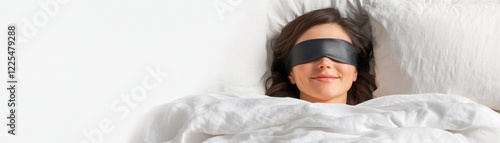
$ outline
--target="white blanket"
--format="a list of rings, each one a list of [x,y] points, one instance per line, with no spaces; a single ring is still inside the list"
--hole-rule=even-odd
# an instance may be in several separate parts
[[[355,106],[340,104],[312,103],[292,98],[273,98],[262,95],[255,95],[251,98],[247,97],[240,97],[232,95],[209,94],[187,97],[155,108],[151,114],[150,120],[147,124],[144,136],[144,142],[152,143],[165,142],[183,143],[208,142],[218,143],[223,142],[253,142],[258,143],[273,142],[350,142],[405,142],[425,143],[436,142],[450,142],[457,143],[466,142],[491,143],[500,141],[500,114],[482,105],[476,103],[463,97],[440,94],[398,95],[376,98]]]

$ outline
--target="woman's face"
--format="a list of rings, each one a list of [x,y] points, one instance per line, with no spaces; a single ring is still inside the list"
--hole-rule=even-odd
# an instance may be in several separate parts
[[[311,62],[294,66],[288,77],[292,84],[296,84],[300,91],[300,98],[307,101],[312,102],[346,103],[347,99],[347,92],[357,77],[357,69],[352,65],[346,64],[334,61],[326,57],[322,57]],[[297,44],[303,41],[308,40],[322,38],[335,38],[344,40],[352,43],[350,38],[340,25],[333,23],[329,23],[327,24],[322,24],[314,26],[309,29],[302,35],[298,39],[295,44]]]

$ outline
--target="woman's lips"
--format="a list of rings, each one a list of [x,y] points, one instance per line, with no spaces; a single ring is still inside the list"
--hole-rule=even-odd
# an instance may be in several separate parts
[[[314,80],[322,82],[328,82],[338,79],[336,78],[313,78]]]
[[[333,81],[339,78],[340,77],[336,76],[325,74],[319,74],[321,75],[314,76],[311,78],[317,81],[324,82],[328,82]]]

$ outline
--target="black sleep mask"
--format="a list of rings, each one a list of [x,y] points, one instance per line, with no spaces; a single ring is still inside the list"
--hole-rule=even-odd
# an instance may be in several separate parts
[[[338,39],[329,38],[327,39],[317,39],[307,40],[299,43],[293,47],[285,63],[287,73],[290,73],[293,67],[297,65],[306,63],[311,62],[319,58],[324,56],[329,58],[335,61],[355,66],[357,69],[358,57],[358,53],[355,47],[350,43],[344,40]]]

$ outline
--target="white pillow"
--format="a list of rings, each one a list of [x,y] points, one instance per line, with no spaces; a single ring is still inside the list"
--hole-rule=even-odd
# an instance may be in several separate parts
[[[432,2],[403,0],[369,0],[364,3],[363,7],[368,12],[373,36],[376,80],[378,88],[374,93],[375,97],[394,94],[415,93],[424,93],[437,92],[464,96],[496,110],[500,110],[500,8],[499,1],[475,1],[481,4],[463,4],[473,2],[465,2],[453,0]]]
[[[226,11],[227,18],[220,22],[219,28],[215,30],[214,36],[218,36],[223,35],[219,42],[222,43],[221,46],[225,47],[224,51],[213,51],[216,53],[213,58],[222,57],[227,57],[225,63],[218,63],[223,65],[223,69],[220,73],[222,81],[222,87],[221,91],[225,92],[240,93],[257,93],[264,94],[265,89],[264,84],[264,76],[267,70],[266,63],[267,58],[266,41],[267,20],[266,16],[267,0],[258,0],[256,1],[242,1],[231,9],[233,11]]]
[[[308,12],[319,9],[332,7],[338,9],[343,17],[348,17],[354,20],[359,23],[367,24],[367,19],[366,15],[361,15],[360,11],[359,11],[363,1],[355,0],[270,0],[268,6],[268,21],[269,23],[268,38],[280,33],[281,29],[288,23],[297,17],[302,15]]]

